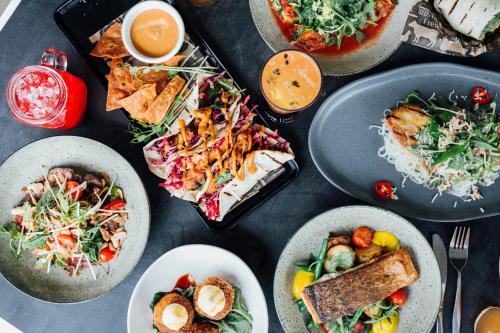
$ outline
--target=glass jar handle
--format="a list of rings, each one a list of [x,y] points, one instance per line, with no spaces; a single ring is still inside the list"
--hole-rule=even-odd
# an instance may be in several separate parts
[[[62,51],[53,48],[49,48],[44,51],[40,63],[42,66],[46,66],[51,67],[58,70],[65,71],[66,71],[67,67],[67,58],[66,54]]]

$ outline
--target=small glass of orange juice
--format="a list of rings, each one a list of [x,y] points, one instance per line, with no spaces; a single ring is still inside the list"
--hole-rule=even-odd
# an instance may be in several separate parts
[[[267,61],[261,73],[260,82],[261,90],[272,111],[268,112],[268,116],[274,121],[279,122],[289,122],[301,111],[305,110],[313,104],[319,95],[322,87],[322,72],[317,62],[309,55],[304,52],[296,50],[286,50],[275,54]]]

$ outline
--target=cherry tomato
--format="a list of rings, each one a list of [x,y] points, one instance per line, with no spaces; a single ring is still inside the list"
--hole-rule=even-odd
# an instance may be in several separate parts
[[[115,251],[113,251],[108,247],[110,246],[105,246],[107,247],[102,248],[100,252],[99,258],[99,262],[102,263],[106,263],[113,259],[114,255],[115,255]]]
[[[481,87],[477,87],[472,90],[472,100],[476,103],[480,105],[482,105],[486,104],[491,101],[491,96],[485,88]]]
[[[370,245],[372,241],[373,235],[373,233],[369,228],[365,227],[361,227],[357,229],[353,233],[352,237],[352,241],[355,246],[361,248],[368,248]]]
[[[66,184],[66,191],[70,191],[80,185],[78,182],[74,181],[68,181]],[[80,200],[81,196],[83,195],[83,191],[81,190],[73,193],[72,192],[72,196],[73,200]]]
[[[389,181],[380,181],[375,185],[374,189],[377,195],[382,198],[385,199],[389,200],[390,199],[397,200],[397,196],[395,194],[396,189],[393,186]]]
[[[20,225],[22,225],[23,220],[23,216],[21,215],[16,215],[15,218],[16,223]]]
[[[352,328],[352,333],[364,333],[365,331],[365,325],[360,321],[358,321]]]
[[[57,236],[57,241],[60,246],[66,249],[70,249],[69,250],[73,249],[75,245],[75,241],[72,235],[66,234],[61,234]]]
[[[125,201],[121,199],[117,199],[109,203],[101,209],[113,211],[125,209]]]
[[[395,305],[399,306],[400,307],[404,305],[406,301],[406,297],[405,293],[403,289],[399,289],[388,297],[388,300]]]

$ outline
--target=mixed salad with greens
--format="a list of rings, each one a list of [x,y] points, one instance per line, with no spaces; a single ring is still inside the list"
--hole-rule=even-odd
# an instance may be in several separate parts
[[[380,133],[384,138],[384,146],[379,150],[379,155],[395,165],[397,170],[415,182],[438,191],[437,196],[445,192],[461,198],[465,201],[474,201],[482,198],[478,186],[491,186],[499,176],[500,156],[499,122],[496,110],[496,103],[485,88],[476,87],[470,97],[473,103],[468,103],[468,96],[457,97],[452,91],[448,97],[438,96],[425,99],[417,92],[411,92],[403,100],[399,107],[386,115]]]
[[[360,308],[348,315],[324,324],[317,324],[308,312],[301,295],[303,289],[316,281],[339,276],[344,272],[390,252],[400,250],[400,242],[395,235],[387,231],[374,231],[366,227],[360,227],[355,230],[351,236],[329,234],[328,238],[324,239],[318,255],[311,254],[306,263],[295,264],[297,270],[293,282],[293,289],[294,301],[300,312],[305,313],[306,325],[309,331],[316,329],[323,333],[393,333],[397,330],[399,323],[399,310],[406,302],[406,295],[404,290],[400,289],[383,300]]]
[[[25,196],[21,203],[11,210],[11,221],[0,226],[0,232],[8,234],[13,255],[18,256],[25,252],[32,252],[37,258],[35,267],[40,270],[46,270],[48,274],[53,264],[67,270],[71,276],[77,276],[85,267],[89,268],[95,280],[96,277],[93,266],[101,265],[110,261],[119,254],[127,235],[125,228],[128,214],[123,192],[106,173],[81,173],[71,168],[54,168],[41,178],[21,189]]]
[[[316,51],[331,45],[335,45],[340,48],[345,37],[355,36],[359,43],[365,39],[364,30],[369,26],[377,26],[377,22],[381,19],[388,16],[397,4],[397,0],[270,0],[273,7],[282,21],[287,24],[292,25],[293,34],[292,38],[294,44],[303,48],[309,51]]]

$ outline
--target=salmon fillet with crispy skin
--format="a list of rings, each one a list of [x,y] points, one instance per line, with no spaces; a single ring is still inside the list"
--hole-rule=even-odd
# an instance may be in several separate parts
[[[418,273],[415,268],[409,253],[405,248],[389,253],[349,270],[334,278],[321,279],[306,287],[301,294],[303,300],[309,312],[316,323],[327,323],[352,313],[362,307],[381,301],[399,289],[412,284],[418,279]]]

